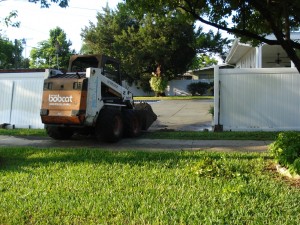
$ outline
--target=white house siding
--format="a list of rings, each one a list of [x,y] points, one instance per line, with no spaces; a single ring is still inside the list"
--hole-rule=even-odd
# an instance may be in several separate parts
[[[296,130],[300,130],[300,75],[297,70],[293,68],[259,69],[225,69],[219,70],[216,67],[215,80],[215,119],[213,123],[223,125],[223,130],[230,130],[234,131],[241,130],[246,131],[263,130],[267,131]],[[220,93],[217,85],[220,80]]]
[[[41,121],[39,114],[41,105],[43,84],[45,72],[31,72],[29,73],[0,73],[0,83],[2,92],[0,98],[0,124],[6,123],[17,128],[43,128],[44,126]]]
[[[135,85],[134,83],[130,85],[126,81],[122,81],[122,86],[129,90],[133,95],[134,96],[154,96],[154,93],[152,92],[144,92],[140,86],[139,85]]]
[[[256,58],[256,50],[257,49],[253,48],[250,50],[242,57],[241,58],[236,64],[236,68],[256,68],[256,63],[257,65]]]

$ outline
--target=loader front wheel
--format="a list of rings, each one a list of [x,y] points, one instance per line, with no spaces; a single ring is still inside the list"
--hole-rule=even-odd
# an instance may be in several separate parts
[[[138,115],[135,111],[131,109],[123,110],[124,131],[124,135],[131,138],[139,136],[141,133],[141,121]]]
[[[71,138],[73,134],[73,130],[70,128],[64,127],[60,127],[56,126],[46,125],[45,128],[48,135],[50,137],[57,140],[66,140]]]
[[[103,109],[98,117],[98,118],[95,130],[95,134],[98,140],[99,140],[112,143],[119,141],[122,137],[123,133],[123,123],[122,116],[120,111],[116,109]]]

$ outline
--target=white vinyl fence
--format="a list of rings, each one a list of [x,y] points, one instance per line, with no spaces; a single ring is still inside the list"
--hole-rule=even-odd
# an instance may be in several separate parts
[[[42,99],[43,84],[45,72],[31,72],[29,73],[0,73],[0,85],[1,89],[0,100],[0,124],[10,124],[10,126],[17,128],[45,128],[41,121],[40,115],[40,111]]]
[[[42,99],[43,83],[46,73],[44,72],[13,72],[9,73],[0,73],[0,125],[9,124],[8,127],[17,128],[45,128],[40,117],[40,111]],[[170,81],[166,93],[168,95],[185,95],[189,94],[187,91],[187,85],[193,82],[200,82],[196,80],[177,80],[175,81]],[[134,96],[145,96],[149,95],[154,96],[154,93],[146,93],[142,91],[142,89],[134,85],[131,86],[125,83],[122,84],[131,91]]]
[[[214,124],[223,126],[223,130],[242,131],[257,131],[255,130],[268,131],[300,130],[300,75],[295,68],[281,68],[249,69],[220,69],[215,67],[214,86],[215,99],[214,106],[215,111]]]

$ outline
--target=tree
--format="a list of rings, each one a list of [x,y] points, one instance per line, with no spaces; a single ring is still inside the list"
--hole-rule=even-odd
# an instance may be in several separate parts
[[[75,53],[75,50],[70,51],[70,46],[73,44],[67,39],[66,34],[61,28],[57,27],[54,29],[50,30],[50,37],[48,40],[42,41],[38,43],[38,47],[31,50],[30,55],[31,58],[30,63],[30,68],[52,68],[67,69],[69,59],[71,55]]]
[[[8,40],[3,38],[0,38],[0,69],[8,69],[13,67],[14,63],[14,44]]]
[[[156,11],[175,10],[185,11],[195,19],[205,24],[224,30],[241,38],[242,42],[250,41],[254,44],[265,43],[272,45],[281,45],[300,73],[300,58],[296,51],[300,49],[300,43],[296,40],[291,40],[291,31],[298,30],[300,23],[300,0],[287,0],[283,1],[279,0],[203,0],[199,1],[187,0],[163,0],[158,2],[154,0],[147,1],[137,0],[126,0],[126,2],[139,11],[150,12]],[[275,35],[275,40],[266,37],[270,34]]]
[[[216,65],[218,64],[218,60],[209,56],[205,54],[198,54],[193,60],[189,68],[190,70],[194,70],[202,68],[211,66]]]
[[[159,68],[163,77],[168,80],[187,70],[188,65],[196,53],[195,46],[196,42],[193,24],[182,19],[180,15],[173,15],[171,12],[162,17],[152,14],[147,14],[142,17],[129,13],[129,9],[123,4],[119,4],[118,10],[112,11],[107,6],[102,14],[99,13],[97,17],[98,20],[97,25],[91,24],[82,31],[83,40],[85,44],[83,49],[92,53],[104,53],[121,59],[123,74],[129,82],[145,80],[149,81],[151,74]]]
[[[40,3],[40,6],[43,8],[48,8],[52,5],[50,4],[53,3],[57,4],[61,7],[63,8],[68,7],[68,4],[69,0],[28,0],[29,2],[37,4],[38,3]]]
[[[195,33],[195,27],[192,22],[183,14],[179,12],[167,12],[163,15],[154,13],[138,14],[140,13],[133,13],[131,8],[126,4],[119,4],[117,11],[111,11],[108,7],[104,8],[104,12],[97,15],[97,24],[90,23],[89,27],[85,27],[82,31],[82,35],[84,43],[82,51],[86,53],[104,53],[121,59],[123,74],[129,82],[143,81],[142,87],[149,86],[149,80],[153,74],[160,70],[160,76],[168,80],[172,79],[186,71],[199,49],[201,44],[204,43],[205,35],[202,35],[201,28]]]
[[[13,42],[6,38],[0,35],[0,69],[7,69],[28,68],[28,66],[26,63],[26,59],[23,58],[22,55],[23,48],[20,40],[16,40]]]

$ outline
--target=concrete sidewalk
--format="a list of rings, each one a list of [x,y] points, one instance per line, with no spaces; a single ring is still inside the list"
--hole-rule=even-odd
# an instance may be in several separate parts
[[[74,138],[70,140],[54,140],[48,137],[24,137],[4,136],[0,136],[0,147],[8,146],[12,147],[13,146],[42,147],[42,148],[53,147],[76,148],[81,148],[88,147],[105,149],[114,151],[125,150],[162,151],[172,151],[189,150],[193,151],[202,150],[212,151],[233,152],[266,152],[270,141],[254,141],[248,140],[244,141],[220,140],[181,140],[159,139],[122,139],[117,143],[109,144],[100,142],[93,138]]]

